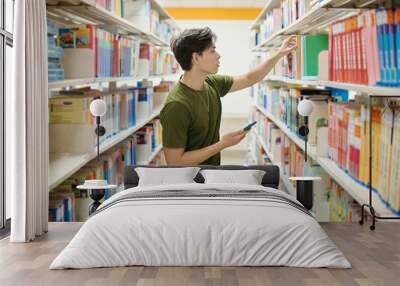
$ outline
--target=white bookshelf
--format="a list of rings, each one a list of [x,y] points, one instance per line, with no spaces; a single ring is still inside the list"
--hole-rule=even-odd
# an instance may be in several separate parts
[[[162,145],[159,145],[153,153],[152,151],[152,153],[148,159],[148,160],[140,162],[141,161],[137,162],[137,165],[149,165],[160,152],[162,151],[163,147]]]
[[[144,31],[127,20],[116,15],[99,5],[93,0],[46,0],[47,8],[47,14],[49,18],[56,22],[63,24],[75,24],[92,23],[97,25],[101,28],[109,29],[119,33],[136,35],[153,44],[158,46],[169,47],[169,43],[160,38],[156,35]],[[173,23],[173,20],[165,10],[159,5],[157,1],[153,0],[151,1],[153,9],[157,10],[165,18],[170,19]],[[174,25],[177,27],[176,22]]]
[[[308,143],[307,148],[308,156],[318,163],[325,171],[335,181],[353,198],[360,204],[364,204],[369,202],[369,189],[355,180],[339,167],[336,162],[328,158],[317,156],[316,150],[316,146]],[[293,132],[280,120],[260,106],[256,106],[263,114],[277,125],[281,130],[284,133],[298,146],[304,151],[306,142]],[[377,214],[381,216],[393,216],[393,214],[386,205],[374,191],[372,194],[373,205]]]
[[[287,85],[308,87],[322,87],[320,88],[329,87],[334,88],[354,91],[361,94],[380,95],[384,96],[389,95],[389,96],[396,95],[400,95],[400,88],[396,88],[366,85],[349,83],[329,81],[311,80],[301,80],[293,79],[285,77],[277,76],[269,76],[264,79],[265,81],[281,83]]]
[[[280,6],[281,0],[267,0],[267,2],[263,9],[257,17],[251,27],[252,30],[257,29],[259,26],[260,22],[262,22],[265,18],[266,13],[275,8],[281,7]]]
[[[326,33],[326,27],[330,24],[341,19],[355,15],[361,11],[361,9],[378,2],[375,0],[350,0],[346,1],[338,0],[325,0],[315,6],[302,17],[285,28],[280,30],[258,45],[253,48],[253,51],[263,51],[280,45],[287,35],[300,35],[320,33]],[[265,7],[257,18],[256,22],[253,24],[252,29],[256,29],[261,21],[265,16],[266,12],[270,11],[274,6],[269,3],[274,1],[268,1]],[[354,7],[360,7],[358,8],[352,8]]]
[[[272,154],[268,149],[267,145],[266,144],[260,135],[255,131],[254,130],[255,136],[256,136],[260,146],[262,147],[267,156],[273,164],[277,164],[277,163],[274,159]]]
[[[168,21],[175,29],[180,30],[179,26],[178,25],[175,20],[156,0],[150,0],[152,8],[153,9],[159,13],[160,18],[165,19],[169,20]]]
[[[151,81],[156,84],[159,84],[163,80],[169,81],[170,80],[177,80],[179,74],[171,73],[173,74],[160,75],[145,77],[112,77],[90,78],[68,79],[61,81],[49,82],[48,87],[52,90],[61,89],[69,87],[76,87],[85,85],[101,83],[118,82],[131,82],[136,81],[134,82],[145,80]]]
[[[61,25],[93,24],[102,29],[115,33],[127,35],[134,35],[140,38],[144,41],[169,50],[169,43],[156,35],[150,32],[143,31],[143,29],[99,5],[93,0],[46,0],[48,18]],[[76,172],[92,160],[97,157],[97,150],[95,147],[92,152],[83,154],[61,153],[51,153],[50,156],[49,186],[50,190],[54,188]],[[51,96],[56,96],[58,90],[87,85],[93,85],[100,86],[104,83],[116,82],[118,86],[130,82],[135,82],[145,80],[151,81],[155,85],[159,84],[161,80],[173,81],[177,80],[179,74],[166,74],[144,77],[112,77],[68,79],[61,81],[51,82],[48,84]],[[111,148],[133,134],[160,114],[161,107],[155,109],[152,115],[145,119],[140,120],[135,126],[121,131],[100,144],[100,154]],[[160,19],[167,20],[174,30],[179,30],[178,25],[165,9],[159,4],[157,0],[150,0],[152,8],[159,13]],[[150,163],[163,149],[161,144],[151,155],[145,163],[146,164]]]
[[[273,164],[278,166],[280,170],[280,178],[286,189],[288,193],[289,194],[295,197],[296,197],[296,190],[286,174],[283,173],[280,162],[275,161],[272,155],[269,151],[267,146],[262,137],[255,131],[254,132],[254,133],[257,138],[259,144],[263,149],[266,154],[272,163]]]
[[[76,172],[85,165],[97,157],[97,149],[94,147],[93,152],[89,153],[82,154],[60,153],[51,153],[50,156],[49,181],[49,186],[50,190],[54,188]],[[150,117],[145,119],[141,120],[134,126],[128,129],[122,131],[118,133],[112,137],[104,141],[100,146],[100,154],[106,151],[117,144],[121,142],[144,126],[149,122],[159,115],[161,108],[157,108]],[[156,149],[159,153],[163,146],[159,146],[160,150]],[[149,158],[150,162],[153,159]],[[158,154],[152,154],[155,156]]]

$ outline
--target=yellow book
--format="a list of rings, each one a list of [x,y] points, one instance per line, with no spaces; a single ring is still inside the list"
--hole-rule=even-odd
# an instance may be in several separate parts
[[[381,159],[380,163],[381,167],[381,174],[379,191],[386,202],[389,200],[389,191],[391,172],[392,172],[391,165],[392,160],[391,159],[391,148],[392,150],[391,137],[392,113],[390,109],[387,109],[382,115],[382,121],[381,130],[382,138],[380,146],[381,148]]]
[[[369,115],[369,111],[367,106],[363,105],[361,109],[361,136],[360,169],[360,181],[366,184],[368,183],[369,179]]]
[[[394,126],[393,139],[393,143],[391,153],[391,157],[392,161],[391,164],[392,174],[390,178],[389,195],[389,203],[395,210],[400,211],[400,146],[396,143],[400,142],[400,116],[397,112],[395,119]]]
[[[372,184],[373,188],[379,190],[380,185],[381,169],[381,143],[383,138],[381,136],[381,107],[374,107],[372,111],[372,145],[373,143],[372,150]]]
[[[116,12],[117,16],[122,17],[121,1],[122,0],[116,0]]]

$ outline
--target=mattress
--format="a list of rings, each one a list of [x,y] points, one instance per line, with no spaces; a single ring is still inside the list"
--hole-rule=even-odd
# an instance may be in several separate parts
[[[121,192],[108,199],[99,208],[84,224],[72,240],[52,262],[50,269],[106,267],[114,267],[140,265],[149,266],[276,266],[350,268],[350,264],[342,253],[330,239],[311,214],[298,202],[292,197],[276,189],[260,186],[232,184],[193,184],[135,187]]]

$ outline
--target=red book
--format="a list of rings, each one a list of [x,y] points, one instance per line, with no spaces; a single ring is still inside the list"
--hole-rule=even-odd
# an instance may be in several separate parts
[[[106,8],[106,0],[96,0],[96,4],[97,4],[105,8]]]
[[[90,42],[91,48],[94,49],[95,57],[95,74],[97,77],[98,73],[98,44],[97,31],[95,26],[91,24],[87,24],[86,27],[89,28],[90,38],[91,39]]]
[[[118,35],[113,35],[113,62],[112,71],[113,77],[118,77],[119,75],[119,42]]]
[[[360,83],[363,84],[367,84],[368,82],[368,76],[366,60],[365,36],[364,30],[365,28],[365,18],[364,14],[362,14],[358,16],[358,27],[359,31],[360,47],[360,56],[361,76]]]
[[[345,27],[344,22],[339,26],[341,26],[340,33],[340,55],[339,55],[341,59],[341,66],[340,81],[343,82],[345,81],[347,73],[347,49],[348,51],[347,44],[347,38],[345,32]]]
[[[329,71],[329,80],[331,81],[335,81],[336,79],[336,69],[335,64],[336,60],[335,53],[336,52],[334,48],[336,45],[335,39],[334,30],[335,25],[333,25],[329,27]]]
[[[360,30],[358,26],[358,17],[354,17],[354,21],[355,47],[355,55],[356,63],[355,61],[356,75],[356,82],[358,83],[362,83],[362,68],[361,64],[362,64],[361,58],[362,54],[361,49],[361,35]]]
[[[356,72],[355,65],[355,36],[353,28],[352,19],[348,19],[347,21],[348,27],[347,25],[348,30],[349,44],[349,72],[347,81],[350,82],[354,83],[356,81],[355,72]]]

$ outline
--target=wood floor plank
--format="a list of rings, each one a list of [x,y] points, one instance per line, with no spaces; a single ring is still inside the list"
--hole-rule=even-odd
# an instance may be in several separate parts
[[[224,285],[235,286],[261,286],[302,285],[309,286],[332,285],[391,286],[398,286],[400,269],[400,223],[378,222],[376,231],[371,232],[366,225],[325,223],[321,225],[332,240],[345,255],[352,264],[352,269],[318,269],[279,267],[145,267],[141,266],[76,270],[62,270],[52,271],[48,269],[51,262],[68,243],[80,228],[81,223],[51,223],[49,233],[31,243],[26,244],[16,243],[9,243],[8,239],[0,240],[0,286],[37,285],[43,286],[48,285],[66,286],[81,285],[125,285],[148,286],[220,286]]]

